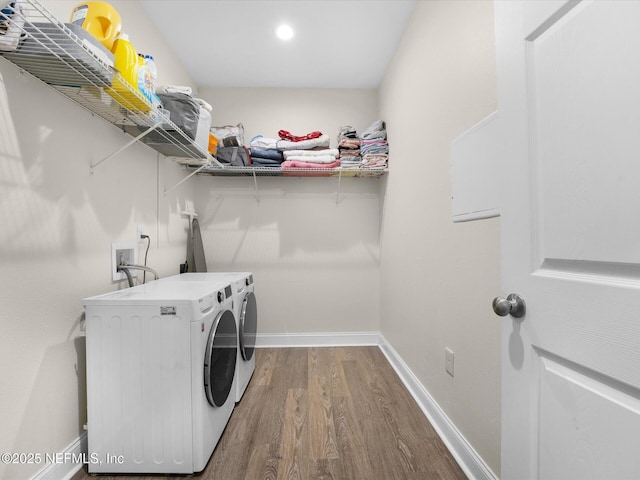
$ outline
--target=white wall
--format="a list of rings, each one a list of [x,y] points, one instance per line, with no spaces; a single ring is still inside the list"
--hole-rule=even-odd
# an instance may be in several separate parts
[[[256,295],[260,304],[259,333],[371,332],[379,330],[379,252],[380,208],[378,179],[342,178],[338,197],[338,178],[273,178],[257,177],[260,203],[255,199],[253,178],[228,178],[198,177],[197,202],[208,270],[248,270],[254,272],[256,280]],[[200,93],[214,108],[212,118],[214,125],[236,124],[241,121],[245,128],[245,143],[258,134],[276,139],[281,128],[298,135],[318,130],[330,135],[334,147],[340,125],[352,125],[361,131],[377,119],[377,91],[371,90],[203,89]]]
[[[490,300],[500,292],[499,266],[499,219],[459,224],[451,222],[450,159],[450,141],[496,109],[497,104],[492,1],[419,1],[380,90],[381,117],[386,120],[391,151],[390,172],[386,180],[381,257],[381,331],[457,427],[495,473],[500,473],[500,337],[499,320],[491,311]],[[445,371],[445,346],[455,351],[455,375],[452,379]]]
[[[0,452],[56,453],[63,450],[82,433],[86,417],[84,338],[81,334],[83,317],[82,298],[120,288],[110,280],[111,242],[134,240],[138,223],[143,224],[152,241],[148,263],[163,275],[178,272],[178,266],[185,258],[187,221],[178,213],[193,201],[193,181],[188,182],[165,196],[162,191],[184,177],[185,171],[140,143],[100,166],[91,175],[89,165],[116,150],[131,138],[73,103],[0,58],[0,281],[0,375],[2,379],[0,399]],[[30,477],[44,465],[0,465],[0,478],[10,480]],[[186,77],[185,71],[174,66],[171,79],[179,80]],[[140,27],[140,37],[151,41],[156,33]],[[75,2],[50,2],[55,8],[67,3],[66,17]]]

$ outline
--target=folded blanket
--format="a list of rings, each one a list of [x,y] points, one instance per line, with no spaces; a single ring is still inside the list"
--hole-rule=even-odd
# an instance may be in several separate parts
[[[330,144],[330,140],[329,136],[324,134],[319,137],[314,139],[300,141],[298,142],[294,142],[283,140],[277,141],[277,148],[280,150],[309,150],[315,148],[321,147],[325,148],[329,148]]]
[[[335,168],[340,166],[340,161],[336,160],[335,162],[322,164],[320,163],[303,162],[295,161],[286,161],[282,163],[281,168],[311,168],[328,169]]]
[[[336,161],[336,156],[332,155],[311,155],[307,156],[303,155],[292,155],[290,156],[285,156],[286,161],[291,161],[305,163],[328,164],[332,163]]]
[[[326,156],[331,156],[337,158],[340,153],[338,149],[322,149],[318,150],[289,150],[282,152],[285,159],[289,159],[289,157],[294,156],[307,156],[311,157]]]

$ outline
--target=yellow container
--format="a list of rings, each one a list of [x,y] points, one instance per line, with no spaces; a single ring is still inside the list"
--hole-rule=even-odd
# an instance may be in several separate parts
[[[115,39],[117,38],[121,31],[122,25],[120,16],[113,6],[106,2],[94,1],[90,1],[81,3],[74,7],[71,16],[71,23],[79,25],[93,36],[105,46],[108,50],[112,50]]]
[[[111,87],[104,90],[127,109],[134,111],[150,111],[152,107],[144,98],[138,89],[138,75],[141,63],[145,60],[140,61],[135,49],[128,39],[127,35],[123,33],[119,37],[114,43],[112,51],[115,57],[114,66],[119,72],[120,76],[114,76]]]
[[[218,138],[217,138],[211,133],[209,133],[208,148],[208,150],[210,154],[215,155],[217,150],[217,146],[219,142]]]

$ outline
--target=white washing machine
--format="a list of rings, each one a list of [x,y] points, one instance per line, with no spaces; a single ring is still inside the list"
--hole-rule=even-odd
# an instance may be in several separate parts
[[[237,326],[232,306],[233,296],[230,282],[182,284],[154,282],[82,300],[86,313],[87,397],[88,419],[88,468],[90,473],[130,473],[191,474],[204,469],[231,416],[235,403],[235,384],[237,356]]]
[[[157,281],[166,283],[175,282],[222,282],[231,284],[234,301],[234,311],[236,318],[238,330],[238,351],[236,383],[236,402],[240,401],[255,370],[255,358],[254,354],[257,330],[257,306],[254,288],[254,282],[252,272],[194,272],[163,278]]]

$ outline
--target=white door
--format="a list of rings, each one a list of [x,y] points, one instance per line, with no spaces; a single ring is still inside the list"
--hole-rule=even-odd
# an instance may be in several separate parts
[[[499,110],[503,129],[499,145],[505,192],[502,211],[502,297],[515,292],[525,300],[527,309],[522,319],[507,315],[503,321],[502,374],[502,479],[640,479],[640,0],[543,1],[497,0],[495,5],[498,72]]]

